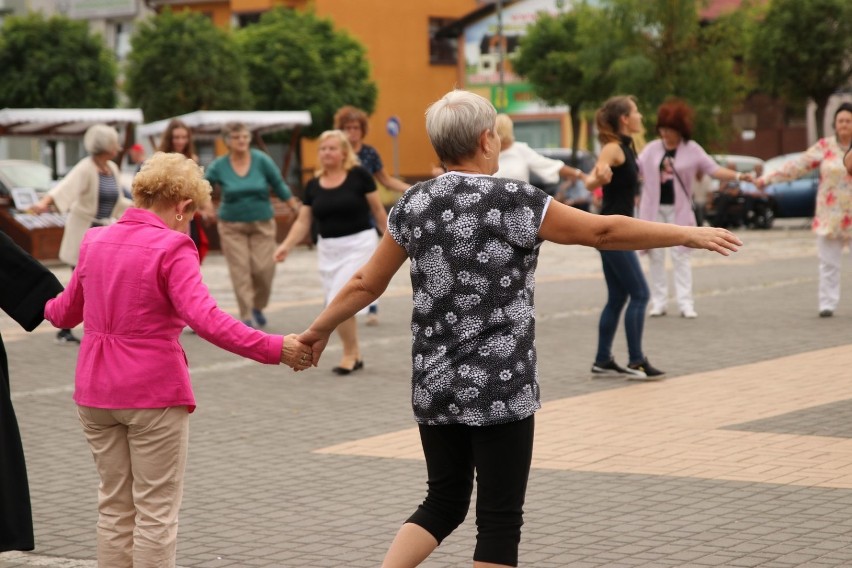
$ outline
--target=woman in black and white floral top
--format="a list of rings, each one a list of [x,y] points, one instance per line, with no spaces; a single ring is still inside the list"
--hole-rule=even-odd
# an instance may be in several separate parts
[[[524,499],[532,454],[534,413],[540,406],[534,331],[534,273],[542,240],[620,250],[681,245],[727,253],[741,243],[724,229],[686,227],[640,221],[620,216],[595,216],[556,202],[540,190],[520,181],[490,177],[496,170],[501,141],[494,130],[496,111],[486,99],[465,91],[452,91],[428,108],[425,125],[436,152],[448,173],[411,187],[391,210],[387,232],[372,259],[359,270],[299,340],[313,346],[313,361],[316,365],[334,327],[379,297],[398,268],[410,257],[413,292],[412,404],[419,427],[428,470],[428,493],[425,501],[400,529],[383,562],[385,568],[417,566],[465,519],[476,475],[477,485],[477,540],[473,566],[516,566]],[[612,172],[607,168],[594,171],[598,184],[607,181]]]

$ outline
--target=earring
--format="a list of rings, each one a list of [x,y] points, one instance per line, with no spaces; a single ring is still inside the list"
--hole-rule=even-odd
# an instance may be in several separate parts
[[[179,222],[181,222],[183,219],[183,215],[181,214],[177,214],[176,216],[176,220]]]

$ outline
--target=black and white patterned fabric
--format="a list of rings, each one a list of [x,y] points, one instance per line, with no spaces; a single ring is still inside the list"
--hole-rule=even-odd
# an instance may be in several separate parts
[[[415,419],[422,424],[492,425],[525,419],[540,408],[535,345],[534,304],[534,275],[541,243],[537,233],[551,198],[536,187],[516,180],[451,173],[412,186],[393,207],[388,220],[388,232],[410,257],[414,305],[412,319],[413,360],[412,397]]]

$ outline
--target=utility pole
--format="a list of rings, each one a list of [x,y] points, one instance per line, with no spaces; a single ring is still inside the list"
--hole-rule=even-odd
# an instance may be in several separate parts
[[[498,63],[498,73],[499,81],[497,95],[497,110],[501,112],[505,111],[506,101],[504,68],[505,60],[505,56],[503,26],[503,0],[496,0],[497,20]]]

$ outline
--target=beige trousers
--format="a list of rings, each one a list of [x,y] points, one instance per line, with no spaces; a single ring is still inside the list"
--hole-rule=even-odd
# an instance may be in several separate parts
[[[97,555],[99,568],[170,568],[175,566],[178,516],[183,494],[184,472],[187,458],[189,415],[185,406],[151,409],[135,409],[113,410],[78,406],[78,414],[100,477],[97,532]]]
[[[226,261],[240,312],[240,319],[247,320],[251,318],[251,309],[263,310],[268,304],[275,270],[274,254],[276,246],[275,238],[276,232],[276,223],[274,218],[267,221],[243,222],[227,222],[221,220],[217,223],[222,251]]]

